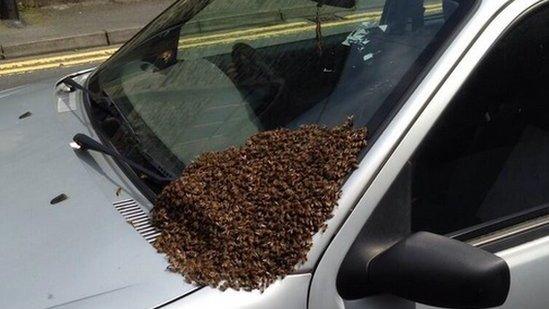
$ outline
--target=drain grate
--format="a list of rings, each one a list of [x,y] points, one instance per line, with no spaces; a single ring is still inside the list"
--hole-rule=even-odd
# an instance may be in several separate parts
[[[134,199],[127,199],[120,201],[114,202],[113,205],[118,212],[123,216],[125,220],[135,228],[138,233],[150,243],[153,243],[156,239],[161,233],[154,227],[152,225],[149,217],[137,203]]]

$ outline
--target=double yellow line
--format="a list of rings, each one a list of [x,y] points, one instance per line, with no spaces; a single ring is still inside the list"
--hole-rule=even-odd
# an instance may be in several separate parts
[[[223,33],[182,39],[178,42],[182,50],[213,45],[217,45],[234,43],[238,41],[256,40],[276,36],[281,36],[294,34],[316,30],[316,23],[304,21],[277,25]],[[323,24],[323,28],[326,29],[369,21],[378,21],[381,17],[382,11],[367,12],[354,14],[344,16],[341,20],[330,21]],[[425,5],[425,14],[434,14],[442,12],[442,4]]]
[[[213,34],[187,38],[183,38],[179,42],[182,49],[191,49],[199,47],[206,47],[211,45],[228,44],[239,41],[254,40],[276,36],[281,36],[295,34],[314,30],[316,26],[312,22],[300,21],[270,26],[227,32],[219,34]],[[120,47],[110,47],[98,50],[68,53],[61,55],[45,57],[41,56],[32,59],[19,61],[0,62],[0,76],[3,76],[61,67],[67,67],[103,61],[110,57]],[[330,28],[368,21],[378,21],[381,16],[381,11],[366,12],[348,15],[339,20],[326,22],[323,26],[325,28]],[[426,5],[426,14],[433,14],[442,12],[442,7],[439,3],[434,5]]]
[[[3,64],[0,61],[0,76],[4,76],[9,75],[29,72],[60,67],[66,67],[95,62],[102,61],[110,57],[118,48],[109,48],[95,51],[76,52],[54,56],[39,56],[35,58],[27,60],[8,62]]]

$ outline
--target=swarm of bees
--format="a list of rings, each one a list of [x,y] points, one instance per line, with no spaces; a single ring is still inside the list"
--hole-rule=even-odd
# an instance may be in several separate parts
[[[168,185],[161,193],[152,212],[153,223],[161,232],[155,243],[157,250],[166,255],[170,265],[169,269],[182,274],[188,282],[199,285],[207,285],[224,290],[228,288],[248,290],[257,289],[263,290],[276,280],[290,273],[298,265],[306,261],[307,254],[312,244],[312,236],[325,227],[339,198],[344,180],[357,165],[359,152],[366,146],[366,129],[354,129],[350,119],[342,125],[332,128],[315,125],[305,125],[296,130],[282,129],[258,133],[249,138],[243,146],[230,148],[223,151],[204,153],[186,167],[180,178]]]

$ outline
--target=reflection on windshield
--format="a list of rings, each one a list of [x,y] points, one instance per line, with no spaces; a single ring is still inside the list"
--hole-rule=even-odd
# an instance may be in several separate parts
[[[357,126],[370,126],[370,131],[376,131],[374,125],[384,118],[398,99],[388,102],[391,95],[411,69],[417,75],[416,61],[431,43],[459,5],[457,1],[387,0],[360,1],[351,9],[326,6],[317,9],[316,3],[307,0],[291,1],[240,1],[218,0],[210,3],[199,1],[179,1],[124,47],[93,76],[92,84],[111,97],[126,115],[137,134],[140,151],[153,158],[172,173],[177,174],[200,153],[220,150],[243,143],[249,136],[257,132],[282,127],[295,128],[303,124],[317,123],[333,127],[352,115]]]

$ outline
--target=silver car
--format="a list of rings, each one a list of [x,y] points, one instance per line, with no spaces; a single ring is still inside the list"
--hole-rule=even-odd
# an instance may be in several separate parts
[[[6,308],[433,308],[549,308],[549,0],[360,0],[230,1],[178,0],[97,68],[0,92],[0,165],[1,185],[0,308]],[[242,144],[251,134],[280,127],[293,128],[312,122],[333,127],[352,115],[356,126],[367,126],[370,136],[358,168],[350,175],[327,229],[315,235],[305,263],[263,291],[225,291],[185,283],[181,275],[168,272],[166,259],[151,246],[159,233],[147,218],[161,189],[199,154]]]

